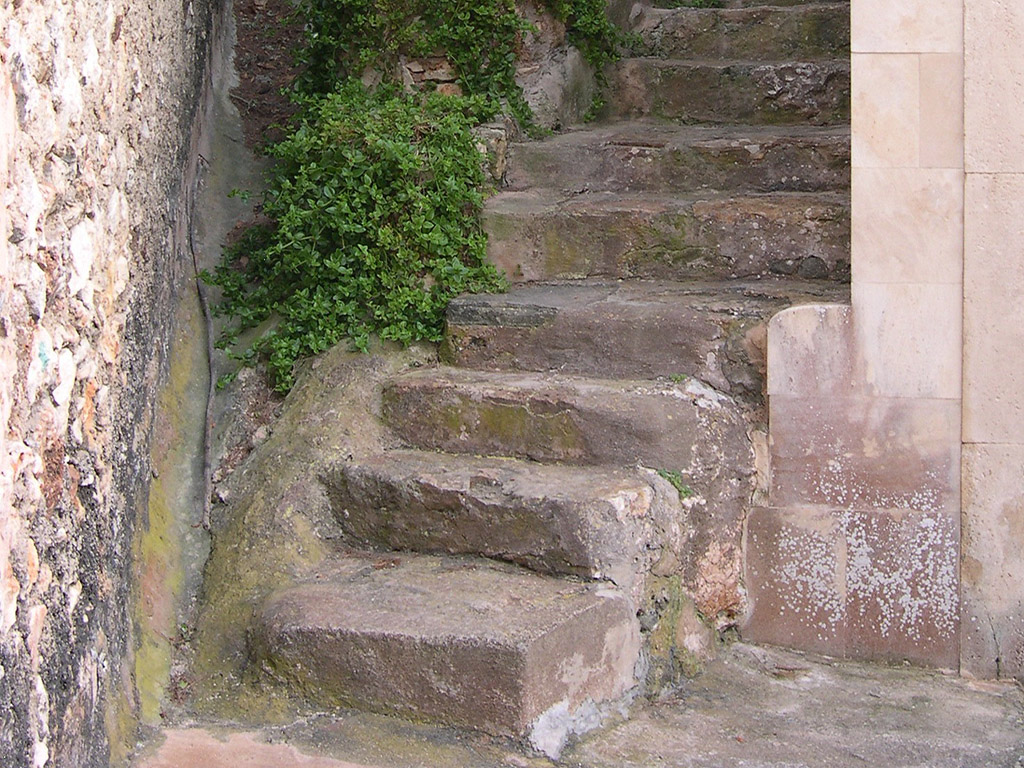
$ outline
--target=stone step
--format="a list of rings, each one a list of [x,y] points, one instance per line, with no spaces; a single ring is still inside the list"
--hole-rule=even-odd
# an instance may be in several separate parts
[[[850,59],[776,63],[749,61],[688,60],[650,58],[626,58],[608,68],[610,99],[604,113],[608,117],[655,117],[690,123],[809,124],[848,124],[850,119]]]
[[[512,190],[543,188],[578,192],[582,190],[619,192],[642,191],[663,192],[706,188],[750,192],[845,190],[850,186],[850,135],[848,127],[793,126],[785,129],[757,126],[683,126],[647,121],[631,121],[574,130],[538,141],[528,141],[512,145],[505,184]]]
[[[822,0],[722,0],[721,5],[725,9],[767,6],[776,6],[783,7],[822,4]],[[685,0],[681,3],[676,0],[653,0],[647,3],[633,3],[655,7],[671,8],[686,4]],[[828,0],[828,4],[843,5],[848,8],[851,0]]]
[[[735,196],[711,193],[687,197],[650,193],[624,194],[598,192],[567,196],[545,190],[504,192],[491,198],[485,206],[484,224],[488,234],[488,258],[514,282],[594,277],[663,279],[680,281],[751,277],[800,271],[802,277],[843,281],[849,280],[850,211],[847,193],[777,193]]]
[[[739,8],[647,8],[634,19],[633,31],[641,37],[640,52],[644,55],[668,58],[734,59],[781,61],[786,60],[850,59],[850,3],[793,4],[785,7],[764,5]]]
[[[612,22],[624,30],[633,31],[638,18],[643,14],[652,10],[672,10],[677,8],[692,7],[695,3],[677,0],[607,0],[607,12]],[[849,9],[851,0],[722,0],[718,4],[721,8],[728,9],[768,6],[784,7],[827,4],[844,6]]]
[[[464,295],[449,304],[442,355],[446,362],[467,368],[557,372],[575,375],[632,378],[694,376],[735,397],[758,403],[763,398],[766,322],[777,312],[796,303],[848,302],[847,286],[795,280],[762,280],[683,283],[644,281],[590,281],[519,285],[503,295]]]
[[[570,732],[595,725],[597,705],[621,699],[634,685],[634,670],[640,647],[638,623],[626,597],[605,585],[575,583],[489,563],[402,554],[386,558],[353,556],[338,558],[307,583],[271,595],[258,615],[252,652],[265,671],[322,707],[351,706],[476,729],[497,735],[529,737],[534,747],[556,755]]]
[[[638,464],[657,469],[683,471],[692,491],[707,496],[718,479],[750,476],[749,446],[742,405],[693,377],[681,382],[595,379],[548,373],[508,373],[444,367],[419,370],[391,379],[384,388],[383,417],[401,439],[418,448],[483,456],[508,456],[537,461],[584,465],[632,466]]]
[[[399,450],[336,467],[324,478],[334,514],[346,536],[358,545],[394,550],[480,556],[512,562],[538,572],[610,580],[631,595],[665,544],[655,533],[681,517],[678,500],[655,480],[651,471],[536,464],[512,459],[467,457],[430,452]]]

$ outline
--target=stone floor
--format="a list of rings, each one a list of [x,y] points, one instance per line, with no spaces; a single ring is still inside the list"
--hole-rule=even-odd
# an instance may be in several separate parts
[[[911,668],[890,668],[831,660],[778,650],[737,644],[669,700],[635,710],[632,719],[599,730],[563,754],[558,764],[578,768],[842,768],[853,766],[883,768],[1024,768],[1024,691],[1015,684],[972,681]],[[184,726],[162,730],[141,749],[134,768],[542,768],[553,763],[518,751],[515,746],[472,733],[416,725],[395,719],[355,713],[316,717],[284,727],[252,730],[222,725]]]

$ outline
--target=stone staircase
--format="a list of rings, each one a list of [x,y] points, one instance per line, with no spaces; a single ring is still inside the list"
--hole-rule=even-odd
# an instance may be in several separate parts
[[[514,283],[507,295],[462,297],[451,305],[442,365],[397,376],[385,387],[382,415],[404,448],[336,467],[324,481],[348,548],[295,587],[274,594],[258,612],[251,652],[263,669],[323,705],[349,705],[519,737],[550,755],[639,692],[673,678],[650,670],[684,667],[684,655],[709,651],[682,630],[702,616],[713,626],[735,625],[744,612],[742,528],[755,489],[767,319],[791,303],[841,299],[849,273],[848,3],[780,2],[769,6],[746,2],[719,9],[633,7],[621,15],[640,36],[642,56],[622,60],[610,70],[609,108],[602,122],[511,148],[506,190],[489,200],[486,213],[491,258]]]

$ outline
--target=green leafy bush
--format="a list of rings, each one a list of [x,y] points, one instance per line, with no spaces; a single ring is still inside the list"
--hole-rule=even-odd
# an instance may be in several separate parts
[[[244,356],[265,355],[277,389],[291,388],[293,363],[299,358],[320,353],[347,337],[363,349],[372,334],[405,343],[420,339],[439,340],[443,329],[443,313],[451,298],[461,293],[501,289],[502,281],[496,270],[484,262],[486,240],[480,224],[483,181],[480,153],[470,132],[480,110],[479,100],[436,94],[412,95],[385,87],[371,94],[358,81],[349,81],[337,92],[309,101],[289,136],[270,150],[276,162],[263,210],[272,223],[250,229],[210,279],[224,290],[218,311],[236,319],[225,340],[230,343],[239,332],[274,318],[277,323]]]

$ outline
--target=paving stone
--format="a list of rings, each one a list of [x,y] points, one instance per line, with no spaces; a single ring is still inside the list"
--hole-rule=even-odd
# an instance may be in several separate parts
[[[488,563],[401,554],[391,558],[349,556],[334,561],[311,582],[273,595],[259,612],[254,654],[269,674],[324,706],[351,705],[412,718],[462,726],[506,736],[529,735],[539,747],[551,746],[551,729],[561,728],[561,741],[575,727],[584,727],[572,718],[595,712],[595,704],[617,700],[634,686],[633,672],[639,650],[639,628],[625,596],[605,586],[574,583]]]
[[[810,274],[846,282],[849,277],[850,217],[848,195],[833,193],[779,193],[729,196],[707,192],[701,197],[646,193],[627,194],[597,193],[566,195],[550,191],[505,192],[490,199],[485,207],[484,224],[489,236],[488,258],[514,281],[573,279],[596,277],[688,280],[736,278],[798,273],[808,263]]]
[[[647,8],[633,24],[633,31],[641,36],[643,53],[653,56],[722,59],[779,60],[789,59],[800,61],[833,58],[848,59],[850,47],[850,6],[848,2],[801,4],[780,7],[775,5],[738,8]]]
[[[648,121],[634,121],[592,126],[534,141],[526,141],[512,145],[506,183],[509,189],[548,188],[568,191],[669,191],[709,189],[751,192],[847,190],[850,184],[850,143],[848,127],[791,126],[786,128],[755,126],[684,126]]]
[[[772,124],[848,124],[850,117],[850,64],[847,58],[840,60],[778,63],[750,61],[684,60],[650,58],[626,58],[609,68],[609,88],[617,95],[608,102],[606,114],[611,117],[657,117],[689,122]]]
[[[334,513],[344,533],[359,544],[408,551],[480,555],[513,562],[541,572],[610,580],[627,590],[636,587],[667,539],[666,533],[682,515],[677,499],[661,494],[638,471],[535,464],[511,459],[469,457],[418,451],[396,451],[337,467],[325,477]]]
[[[654,706],[623,723],[587,739],[562,758],[567,765],[597,768],[849,768],[856,765],[898,768],[1015,768],[1024,758],[1024,730],[1021,717],[1022,693],[1016,685],[965,680],[917,669],[873,666],[738,644],[710,666],[707,674],[682,686],[673,699]]]
[[[694,376],[729,394],[753,402],[761,402],[764,383],[766,323],[775,313],[793,304],[847,301],[846,286],[791,280],[764,280],[682,283],[649,281],[579,282],[519,285],[503,295],[464,295],[449,305],[443,354],[447,362],[470,368],[557,372],[589,376],[643,378]]]

